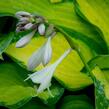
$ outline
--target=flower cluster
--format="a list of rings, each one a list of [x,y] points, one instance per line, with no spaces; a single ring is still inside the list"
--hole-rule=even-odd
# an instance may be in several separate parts
[[[52,97],[53,96],[50,91],[49,88],[51,85],[51,80],[53,76],[54,72],[57,67],[66,56],[70,53],[71,49],[71,48],[66,51],[56,62],[49,66],[45,67],[47,65],[49,62],[52,56],[52,53],[51,40],[56,33],[55,29],[53,24],[49,24],[49,25],[46,30],[45,23],[46,23],[43,17],[39,16],[33,15],[27,12],[26,12],[21,11],[16,13],[16,17],[20,20],[19,21],[17,25],[16,32],[27,31],[25,30],[31,29],[31,32],[28,34],[24,36],[16,43],[16,47],[22,47],[29,43],[29,42],[36,32],[37,30],[39,34],[42,35],[46,36],[47,38],[46,42],[37,50],[33,53],[28,61],[27,67],[29,71],[32,71],[41,64],[44,66],[44,68],[41,70],[29,75],[29,76],[25,81],[29,79],[30,79],[34,82],[32,83],[40,84],[38,90],[37,88],[37,93],[39,93],[43,92],[46,88]]]
[[[48,39],[48,37],[52,37],[56,34],[55,30],[54,25],[50,24],[51,25],[47,25],[47,22],[43,17],[36,15],[31,14],[27,12],[21,11],[20,11],[15,14],[15,15],[18,20],[18,22],[16,26],[16,33],[23,32],[21,31],[26,31],[30,30],[30,32],[22,37],[16,44],[17,49],[18,48],[23,47],[28,44],[31,40],[32,38],[35,34],[37,32],[41,35],[43,35],[47,37]]]

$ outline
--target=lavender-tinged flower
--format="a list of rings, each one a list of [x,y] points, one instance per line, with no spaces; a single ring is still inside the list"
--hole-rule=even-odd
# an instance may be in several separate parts
[[[24,47],[25,45],[29,43],[31,39],[34,35],[36,31],[35,29],[34,31],[33,31],[30,33],[24,36],[19,40],[18,40],[16,44],[16,48]]]
[[[19,21],[16,25],[17,27],[23,25],[25,25],[29,23],[28,21]]]
[[[26,22],[27,21],[28,23],[30,19],[27,17],[23,17],[18,20],[21,22]]]
[[[44,45],[43,44],[41,48],[40,48],[35,52],[33,54],[30,58],[28,62],[28,70],[32,71],[30,70],[32,70],[42,63],[45,67],[46,63],[47,65],[49,61],[50,61],[52,53],[51,42],[51,37],[49,37]]]
[[[31,23],[29,23],[25,25],[24,28],[26,30],[28,30],[32,28],[33,26],[33,24]]]
[[[40,84],[38,90],[37,88],[37,92],[38,94],[42,92],[46,89],[50,90],[49,89],[49,88],[51,85],[51,80],[53,76],[54,72],[56,68],[62,61],[71,51],[71,49],[68,49],[55,63],[47,67],[46,67],[43,69],[32,74],[31,73],[27,79],[25,79],[25,81],[29,79],[30,79],[34,82],[32,83]]]
[[[25,16],[31,16],[31,14],[27,12],[24,11],[20,11],[16,13],[15,16],[19,19],[20,19]]]
[[[40,35],[44,35],[45,33],[45,26],[42,22],[42,24],[39,24],[38,29],[38,31]]]

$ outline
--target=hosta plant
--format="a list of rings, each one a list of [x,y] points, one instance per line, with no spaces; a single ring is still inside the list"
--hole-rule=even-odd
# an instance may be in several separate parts
[[[109,5],[109,1],[107,0],[46,0],[1,0],[0,3],[0,68],[0,105],[7,108],[12,109],[34,109],[38,108],[45,109],[96,109],[109,109],[109,69],[109,41],[108,34],[109,36],[108,24],[109,22],[108,17],[109,13],[108,9]]]

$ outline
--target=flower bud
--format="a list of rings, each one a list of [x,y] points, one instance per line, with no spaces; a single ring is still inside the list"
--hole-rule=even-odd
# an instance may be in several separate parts
[[[40,24],[38,27],[38,31],[40,35],[44,35],[45,33],[45,25],[44,24]]]

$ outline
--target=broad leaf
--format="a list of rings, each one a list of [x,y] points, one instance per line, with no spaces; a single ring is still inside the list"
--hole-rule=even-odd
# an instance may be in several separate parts
[[[11,43],[14,36],[14,33],[12,31],[11,33],[3,35],[2,33],[0,36],[0,55],[4,52],[9,45]]]
[[[14,32],[11,31],[13,26],[11,25],[14,25],[9,23],[14,23],[15,22],[13,18],[11,17],[0,17],[0,55],[3,53],[12,41],[14,37]],[[11,19],[11,20],[10,21],[10,19]]]
[[[3,106],[13,109],[15,109],[19,107],[20,107],[31,99],[31,98],[36,96],[36,90],[35,90],[33,85],[29,82],[24,82],[24,79],[27,78],[27,74],[30,73],[26,70],[17,65],[18,64],[8,62],[4,62],[0,64],[0,94],[1,92],[0,97],[0,105]],[[50,102],[52,104],[54,104],[59,100],[62,95],[64,91],[64,89],[59,85],[54,83],[52,86],[51,88],[50,86],[51,91],[54,96],[55,97],[51,97],[48,92],[49,91],[46,91],[42,93],[39,95],[38,96],[45,104],[49,104],[50,106]]]
[[[13,64],[9,63],[1,63],[0,66],[0,94],[1,92],[0,97],[0,105],[2,105],[8,107],[12,109],[13,108],[17,108],[21,106],[29,100],[34,96],[35,96],[35,90],[30,86],[32,85],[28,85],[26,82],[22,81],[24,80],[26,76],[25,74],[27,74],[27,71],[23,69],[14,63]]]
[[[94,107],[91,102],[89,98],[85,95],[72,95],[68,96],[65,96],[63,100],[60,102],[62,102],[60,108],[58,109],[94,109]]]
[[[49,107],[43,104],[42,104],[40,100],[35,98],[36,99],[33,99],[27,103],[22,107],[19,109],[55,109],[55,106],[51,106]]]
[[[97,67],[95,67],[93,71],[94,77],[95,92],[96,103],[95,101],[96,105],[96,109],[109,109],[109,80],[107,80],[107,79],[101,70]]]
[[[99,56],[93,59],[88,63],[90,67],[91,71],[92,69],[93,76],[91,76],[94,83],[95,89],[95,93],[96,103],[95,101],[96,105],[96,109],[108,109],[109,107],[109,72],[108,68],[109,70],[108,62],[108,58],[109,56],[108,55],[104,56],[106,55],[102,56]],[[83,71],[86,73],[86,69],[84,67]],[[102,71],[98,68],[100,67],[102,69]],[[99,67],[95,67],[98,66],[99,66]]]
[[[52,83],[52,87],[50,89],[54,97],[51,97],[51,96],[48,92],[47,90],[39,94],[38,97],[39,98],[40,98],[42,102],[43,100],[43,103],[49,105],[50,106],[56,104],[59,100],[63,94],[64,92],[64,88],[61,87],[63,86],[60,86],[57,82],[56,84],[53,80],[54,83]]]
[[[97,31],[94,26],[91,25],[79,18],[76,14],[74,10],[73,2],[70,2],[68,1],[56,4],[51,4],[49,0],[30,0],[32,1],[28,0],[10,0],[4,1],[6,0],[1,0],[0,3],[0,12],[1,14],[6,13],[10,14],[14,16],[14,14],[18,11],[25,11],[41,15],[45,17],[49,22],[55,24],[57,26],[65,27],[77,32],[82,36],[80,37],[88,37],[92,39],[97,42],[98,45],[99,43],[99,49],[100,47],[101,51],[103,50],[102,54],[107,52],[107,48],[105,43],[103,39],[99,33]],[[76,37],[79,35],[75,34],[72,34],[72,37],[76,35]],[[8,5],[7,3],[8,1]]]
[[[77,11],[80,16],[84,18],[84,19],[88,21],[94,25],[95,25],[100,29],[101,29],[102,32],[104,36],[105,40],[106,41],[108,46],[109,46],[109,29],[108,31],[109,23],[109,18],[108,20],[109,13],[108,9],[109,5],[109,0],[95,0],[97,1],[91,0],[76,0],[77,3],[75,3],[76,8],[80,11]]]
[[[99,68],[103,70],[108,69],[109,69],[109,55],[101,55],[97,56],[88,62],[88,66],[89,65],[92,70],[96,65],[100,67]],[[83,71],[87,69],[83,68]]]
[[[57,68],[55,72],[54,77],[65,87],[70,90],[77,90],[86,87],[88,85],[92,84],[92,82],[88,77],[87,75],[80,72],[83,66],[83,64],[79,56],[75,50],[73,50],[72,53],[67,56]],[[12,59],[22,66],[25,67],[26,67],[27,63],[29,58],[32,54],[34,52],[45,42],[45,38],[43,37],[38,36],[34,38],[33,38],[29,44],[26,47],[18,49],[19,48],[15,48],[15,43],[11,44],[8,48],[6,52],[8,55],[12,57]],[[57,34],[52,40],[52,44],[53,52],[52,59],[50,63],[50,64],[57,60],[65,51],[66,50],[70,47],[68,43],[62,34],[58,33]],[[93,55],[87,45],[86,45],[80,40],[75,40],[77,39],[73,40],[80,46],[82,52],[84,52],[84,54],[86,61],[89,61],[93,56]],[[36,70],[43,68],[41,67],[43,66],[39,66]]]

